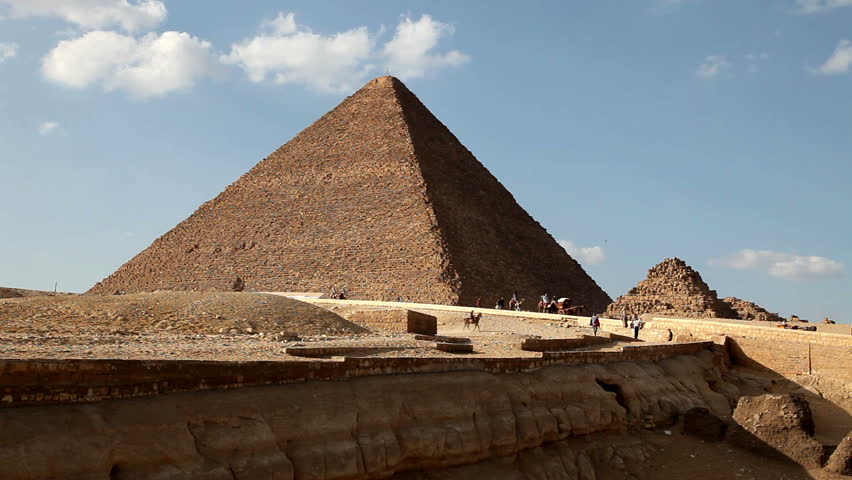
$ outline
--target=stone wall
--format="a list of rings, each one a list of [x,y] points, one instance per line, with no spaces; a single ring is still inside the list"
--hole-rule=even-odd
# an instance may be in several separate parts
[[[653,340],[663,340],[667,333],[667,329],[671,329],[679,340],[709,340],[724,336],[730,338],[730,350],[735,360],[739,363],[754,366],[761,366],[783,375],[814,374],[843,381],[852,382],[852,335],[811,332],[753,325],[734,324],[730,323],[654,317],[641,332],[641,336]]]
[[[503,373],[529,371],[552,365],[572,365],[654,361],[681,355],[694,355],[714,348],[712,341],[633,348],[625,348],[620,351],[592,352],[587,351],[565,352],[557,358],[341,358],[326,361],[314,360],[273,362],[269,361],[236,362],[127,360],[0,360],[0,407],[13,407],[40,404],[97,401],[107,399],[213,389],[227,389],[261,385],[293,383],[309,380],[321,380],[410,373],[433,373],[463,371],[479,371],[491,373]]]
[[[427,303],[472,305],[479,296],[488,305],[515,290],[531,304],[544,292],[571,297],[593,309],[603,309],[611,299],[557,243],[554,238],[517,203],[511,194],[398,79],[384,77],[375,79],[250,170],[217,196],[89,291],[102,294],[160,290],[218,290],[327,292],[334,286],[347,289],[350,298],[393,300],[398,298]]]

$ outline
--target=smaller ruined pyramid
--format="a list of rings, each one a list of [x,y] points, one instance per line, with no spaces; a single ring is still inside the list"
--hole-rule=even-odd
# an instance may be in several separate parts
[[[726,297],[721,300],[729,305],[736,311],[739,319],[744,320],[763,321],[782,322],[785,320],[777,314],[769,312],[755,303],[734,297]]]
[[[682,260],[675,258],[668,258],[649,270],[647,277],[625,295],[620,297],[606,309],[606,315],[617,319],[622,313],[642,315],[647,313],[661,315],[691,318],[739,318],[730,305],[718,299],[716,292],[708,287],[699,274]]]

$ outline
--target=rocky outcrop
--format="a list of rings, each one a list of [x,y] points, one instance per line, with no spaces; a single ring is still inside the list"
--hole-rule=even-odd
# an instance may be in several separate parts
[[[782,395],[767,395],[740,398],[733,415],[733,421],[746,432],[732,431],[728,439],[737,445],[768,453],[780,452],[799,463],[812,468],[818,468],[822,466],[825,449],[814,437],[814,422],[808,402],[801,396],[788,394]]]
[[[257,478],[333,480],[379,478],[410,471],[475,464],[513,456],[527,464],[525,472],[548,471],[546,466],[559,464],[567,479],[636,478],[646,454],[640,445],[626,441],[602,451],[584,443],[579,447],[565,442],[577,437],[623,432],[632,426],[670,423],[693,407],[705,407],[718,415],[730,415],[732,396],[719,393],[737,389],[721,378],[718,355],[707,351],[693,356],[681,356],[655,362],[549,367],[526,373],[494,374],[479,372],[373,376],[332,382],[312,381],[295,384],[179,394],[78,405],[0,409],[0,469],[6,479],[74,478],[241,479]]]
[[[852,476],[852,431],[851,433],[844,438],[831,455],[825,467],[826,471],[843,475]]]
[[[777,314],[769,312],[755,303],[734,297],[726,297],[721,300],[727,304],[736,312],[739,319],[744,320],[783,322],[783,318]]]
[[[675,258],[668,258],[649,270],[647,278],[607,307],[606,316],[619,319],[622,314],[634,315],[651,314],[692,318],[738,318],[737,313],[726,303],[718,299],[716,292],[708,287],[699,274],[682,260]]]

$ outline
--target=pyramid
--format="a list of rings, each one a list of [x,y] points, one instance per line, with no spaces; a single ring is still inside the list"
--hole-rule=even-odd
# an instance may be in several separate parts
[[[769,312],[755,303],[734,297],[726,297],[721,300],[728,304],[732,309],[736,311],[738,318],[742,320],[770,321],[775,322],[782,322],[785,320],[777,314]]]
[[[571,297],[575,302],[600,311],[612,300],[565,250],[518,204],[510,193],[397,78],[380,76],[369,83],[258,164],[214,198],[98,284],[89,293],[134,292],[160,290],[219,290],[327,292],[333,287],[348,290],[350,298],[472,305],[480,297],[484,306],[492,306],[499,296],[509,297],[516,290],[530,308],[542,293]]]
[[[620,297],[606,309],[606,316],[619,319],[622,313],[642,315],[647,313],[661,315],[691,318],[739,318],[730,305],[718,299],[716,292],[708,287],[699,274],[679,258],[668,258],[649,270],[647,277],[625,295]]]

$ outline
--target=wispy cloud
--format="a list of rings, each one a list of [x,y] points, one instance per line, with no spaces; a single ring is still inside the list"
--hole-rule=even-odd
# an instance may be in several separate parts
[[[597,265],[603,263],[606,259],[605,251],[603,247],[599,246],[585,247],[577,247],[572,241],[566,240],[559,240],[558,242],[572,258],[585,265]]]
[[[794,9],[795,13],[808,14],[818,13],[833,9],[852,6],[852,0],[797,0]]]
[[[157,0],[137,0],[132,2],[127,0],[0,0],[0,7],[5,7],[6,14],[12,17],[59,17],[86,30],[93,30],[111,27],[118,27],[130,32],[142,31],[155,28],[166,18],[167,10],[164,2]]]
[[[40,123],[38,127],[38,131],[40,135],[48,135],[60,131],[60,124],[55,121],[46,121],[41,123]]]
[[[696,75],[700,78],[705,79],[710,79],[715,77],[730,69],[731,65],[726,56],[722,55],[710,55],[705,57],[704,62],[700,64],[696,71]]]
[[[7,42],[3,43],[0,43],[0,64],[7,60],[16,56],[18,49],[18,44],[14,43]]]
[[[752,270],[761,271],[778,278],[802,280],[814,279],[835,278],[844,276],[846,272],[844,264],[839,261],[820,256],[803,256],[790,253],[767,250],[744,249],[731,255],[708,260],[710,264],[739,270]]]
[[[756,53],[750,52],[743,56],[746,64],[746,68],[747,72],[751,73],[755,73],[759,71],[761,67],[761,65],[769,59],[769,54],[766,52],[760,52]]]
[[[834,51],[826,61],[819,67],[811,70],[818,74],[829,75],[847,73],[852,63],[852,43],[848,40],[841,40],[838,44]]]

